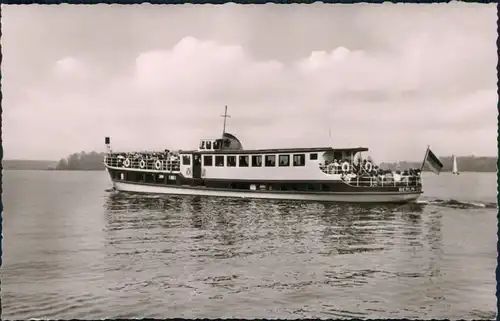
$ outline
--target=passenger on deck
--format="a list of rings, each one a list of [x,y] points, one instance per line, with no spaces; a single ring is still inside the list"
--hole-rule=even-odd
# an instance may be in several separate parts
[[[396,182],[400,182],[402,178],[401,173],[401,172],[402,171],[398,170],[394,173],[392,173],[393,180]]]
[[[384,179],[387,182],[393,182],[394,180],[394,178],[392,172],[390,170],[386,171],[386,173]]]
[[[335,175],[337,173],[339,173],[340,169],[340,165],[336,159],[335,158],[333,162],[334,167],[334,171]]]

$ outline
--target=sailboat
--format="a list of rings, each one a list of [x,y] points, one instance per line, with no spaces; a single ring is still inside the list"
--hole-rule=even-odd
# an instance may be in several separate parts
[[[458,170],[457,164],[456,157],[457,156],[453,155],[453,164],[452,171],[453,175],[460,175],[459,171]]]

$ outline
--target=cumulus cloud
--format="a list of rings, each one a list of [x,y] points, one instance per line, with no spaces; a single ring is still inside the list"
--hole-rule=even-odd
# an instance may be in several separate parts
[[[160,41],[155,47],[137,52],[126,59],[127,66],[119,73],[106,73],[91,56],[80,55],[62,56],[55,60],[44,81],[30,88],[24,97],[12,101],[12,108],[6,112],[6,133],[18,140],[6,138],[6,145],[22,154],[18,147],[20,134],[32,128],[41,134],[21,142],[41,155],[60,157],[77,150],[98,148],[104,135],[111,135],[117,148],[194,148],[199,138],[219,135],[222,126],[221,112],[226,104],[232,117],[227,128],[242,139],[245,146],[251,148],[327,145],[343,146],[362,145],[370,147],[378,160],[415,159],[421,156],[427,144],[435,146],[441,154],[466,154],[473,145],[477,153],[493,154],[496,129],[496,58],[494,41],[479,34],[457,31],[455,25],[430,32],[424,28],[412,34],[401,34],[384,49],[362,49],[341,45],[321,50],[311,48],[307,54],[292,61],[257,57],[243,44],[185,35],[171,46],[163,46]],[[33,119],[46,117],[47,121],[39,122],[28,121],[29,116]],[[45,142],[59,140],[60,144],[48,147]],[[454,138],[460,133],[468,138]]]
[[[54,69],[57,74],[65,75],[68,74],[74,75],[83,73],[85,71],[80,61],[77,59],[73,57],[65,57],[55,63]]]
[[[270,88],[281,74],[282,64],[275,61],[257,62],[246,55],[242,47],[237,45],[222,45],[214,41],[205,41],[185,36],[173,49],[161,51],[157,50],[143,53],[135,60],[135,69],[134,78],[136,87],[146,94],[154,94],[160,92],[169,92],[170,99],[192,101],[196,96],[205,99],[210,99],[226,92],[230,93],[235,92],[244,95],[248,95],[248,91],[258,83],[258,91],[265,91],[266,87]]]

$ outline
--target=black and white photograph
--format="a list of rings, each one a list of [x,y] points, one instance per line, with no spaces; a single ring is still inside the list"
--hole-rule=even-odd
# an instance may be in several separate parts
[[[1,5],[3,193],[1,283],[1,318],[8,319],[225,318],[436,319],[496,319],[498,111],[497,76],[497,4],[454,2],[447,3],[259,4],[106,5]]]

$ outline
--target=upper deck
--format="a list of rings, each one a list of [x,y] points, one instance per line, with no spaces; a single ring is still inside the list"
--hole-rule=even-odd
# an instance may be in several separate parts
[[[243,155],[256,154],[260,155],[265,154],[290,153],[329,152],[334,152],[341,153],[345,155],[352,155],[361,152],[369,151],[369,149],[365,147],[346,148],[320,147],[296,148],[283,148],[261,149],[244,149],[240,141],[233,135],[225,132],[222,139],[201,139],[198,150],[180,150],[179,154],[191,154],[195,153],[206,154],[226,154],[230,155],[232,154]]]
[[[190,154],[194,153],[207,154],[236,154],[240,155],[257,154],[265,154],[288,153],[298,153],[321,152],[337,152],[344,153],[355,154],[359,152],[365,152],[370,150],[364,147],[348,148],[319,147],[311,147],[309,148],[285,148],[263,149],[246,149],[239,150],[217,149],[213,149],[205,150],[207,149],[189,150],[180,150],[179,153],[182,154]]]

